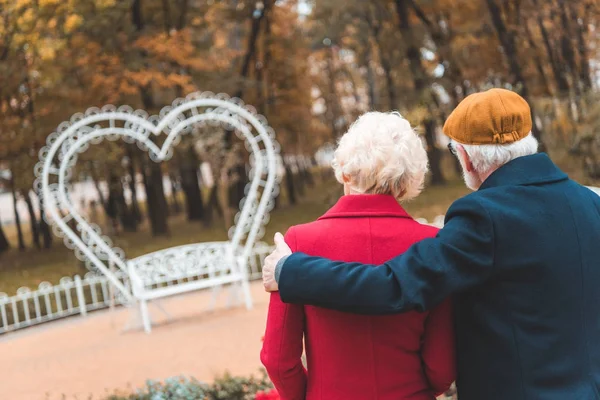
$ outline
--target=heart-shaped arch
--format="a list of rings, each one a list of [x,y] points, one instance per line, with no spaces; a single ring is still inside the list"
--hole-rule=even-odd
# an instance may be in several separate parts
[[[194,126],[219,125],[235,131],[236,135],[244,140],[247,149],[250,153],[250,179],[245,191],[246,196],[241,202],[239,211],[229,232],[230,241],[233,249],[240,249],[237,255],[246,259],[250,256],[255,243],[264,233],[264,226],[268,221],[268,214],[274,206],[273,198],[278,194],[277,169],[279,149],[274,133],[263,116],[257,114],[254,108],[244,105],[240,99],[231,99],[226,95],[206,92],[189,94],[185,99],[176,99],[171,106],[163,108],[158,116],[150,116],[143,110],[134,110],[127,106],[118,107],[106,106],[101,109],[91,108],[84,113],[75,114],[69,122],[63,122],[47,139],[47,145],[40,150],[40,161],[36,166],[36,176],[35,189],[43,198],[47,222],[52,224],[55,234],[64,237],[65,245],[75,251],[75,255],[90,268],[95,268],[109,278],[113,284],[128,301],[132,300],[131,294],[107,264],[112,264],[127,274],[124,252],[113,245],[111,240],[102,234],[99,227],[86,221],[78,212],[69,198],[68,185],[78,154],[87,150],[90,144],[97,144],[105,138],[112,140],[122,139],[129,143],[137,143],[140,148],[149,152],[150,158],[157,163],[171,158],[173,146],[179,143],[182,134],[191,132]],[[162,146],[158,147],[150,137],[167,134]],[[68,224],[71,220],[75,221],[77,234]],[[66,217],[61,213],[66,210]]]

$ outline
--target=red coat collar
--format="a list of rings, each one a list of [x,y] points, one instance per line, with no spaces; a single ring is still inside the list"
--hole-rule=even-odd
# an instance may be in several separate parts
[[[404,210],[393,196],[389,195],[345,195],[340,198],[336,204],[319,219],[354,217],[388,217],[411,218],[409,214]]]

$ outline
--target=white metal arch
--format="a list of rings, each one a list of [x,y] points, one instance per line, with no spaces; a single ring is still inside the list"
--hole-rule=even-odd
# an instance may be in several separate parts
[[[245,258],[249,257],[255,243],[264,233],[264,228],[274,204],[273,199],[277,194],[277,165],[279,146],[275,139],[274,131],[269,127],[265,118],[257,114],[251,106],[245,106],[240,99],[231,99],[226,95],[206,92],[189,94],[185,99],[176,99],[171,106],[163,108],[158,116],[149,116],[145,111],[133,109],[127,106],[118,107],[89,108],[85,114],[75,114],[69,122],[62,123],[57,130],[48,136],[46,146],[40,150],[40,161],[35,169],[36,176],[35,189],[43,197],[48,223],[52,224],[56,234],[64,237],[65,245],[75,251],[76,256],[91,268],[95,268],[105,275],[127,300],[132,300],[131,293],[108,267],[109,262],[127,273],[123,250],[113,246],[109,238],[102,235],[98,226],[87,222],[78,212],[70,200],[68,190],[69,180],[78,155],[92,144],[97,144],[105,138],[115,140],[120,138],[129,143],[136,142],[141,149],[148,151],[151,159],[157,163],[170,158],[173,146],[179,142],[182,134],[191,132],[194,126],[219,125],[235,130],[236,135],[244,140],[247,149],[251,154],[250,160],[251,164],[250,179],[233,227],[228,231],[233,248],[243,245],[240,256]],[[168,135],[160,148],[152,141],[151,136]],[[77,232],[73,231],[68,224],[72,218],[75,222]],[[64,209],[66,216],[61,215]]]

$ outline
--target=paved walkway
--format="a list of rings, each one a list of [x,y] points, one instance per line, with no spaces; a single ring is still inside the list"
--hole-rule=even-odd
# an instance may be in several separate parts
[[[166,322],[158,310],[149,306],[158,323],[149,336],[139,330],[122,332],[130,317],[129,310],[119,309],[113,312],[101,311],[84,318],[79,317],[43,325],[0,337],[0,400],[59,400],[65,399],[96,400],[115,390],[141,387],[147,378],[161,380],[178,375],[193,376],[202,381],[210,381],[227,370],[235,375],[257,374],[261,366],[259,356],[269,296],[263,292],[260,281],[251,284],[255,307],[251,311],[241,308],[206,313],[210,294],[201,292],[164,300],[161,305],[174,316],[172,321]],[[224,302],[228,292],[222,292],[221,297]]]

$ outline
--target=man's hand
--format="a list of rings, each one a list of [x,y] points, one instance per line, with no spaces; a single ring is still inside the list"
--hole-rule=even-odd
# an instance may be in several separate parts
[[[277,264],[281,258],[292,254],[290,247],[285,243],[283,235],[280,233],[276,233],[274,239],[276,247],[274,251],[268,256],[265,259],[262,271],[264,288],[268,292],[278,291],[278,285],[275,278],[275,271]]]

